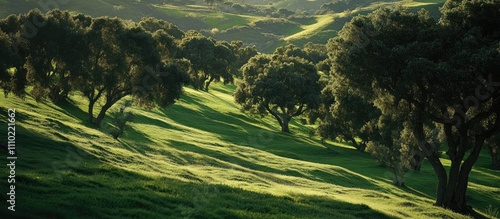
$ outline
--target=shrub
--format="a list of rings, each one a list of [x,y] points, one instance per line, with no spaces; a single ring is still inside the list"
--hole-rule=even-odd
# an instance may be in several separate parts
[[[126,111],[126,109],[130,107],[133,103],[130,101],[125,101],[125,103],[121,106],[120,107],[119,111],[116,112],[112,114],[112,122],[113,128],[112,126],[109,132],[113,137],[113,138],[117,139],[121,136],[122,136],[127,126],[127,123],[132,121],[133,119],[133,115],[130,111]]]

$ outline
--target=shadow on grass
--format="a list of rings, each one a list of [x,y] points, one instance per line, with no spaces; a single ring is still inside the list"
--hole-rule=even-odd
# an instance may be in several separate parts
[[[75,103],[70,99],[68,100],[63,101],[59,102],[53,104],[55,105],[49,104],[45,104],[45,106],[49,107],[66,115],[75,119],[82,121],[86,121],[87,117],[88,117],[88,113],[84,111],[75,105]],[[56,106],[58,107],[53,107]]]
[[[196,106],[202,109],[200,110],[195,110],[178,105],[174,105],[166,109],[160,111],[159,115],[168,117],[180,124],[190,127],[194,127],[200,130],[217,134],[224,140],[233,143],[239,142],[242,132],[245,133],[247,128],[259,128],[256,124],[260,123],[257,119],[243,120],[228,114],[224,114],[208,107],[200,104]],[[183,100],[190,104],[194,104],[198,101],[197,98],[190,96],[184,96]]]
[[[238,157],[228,155],[222,152],[221,152],[200,147],[189,143],[172,140],[168,142],[168,146],[177,149],[181,151],[187,151],[196,153],[207,156],[213,159],[212,163],[199,163],[199,157],[187,158],[189,157],[184,157],[188,162],[190,164],[213,165],[212,166],[231,168],[226,164],[222,162],[226,162],[254,170],[275,173],[283,174],[284,172],[276,169],[261,165],[253,163]]]
[[[327,198],[314,196],[297,195],[280,197],[267,194],[257,193],[221,185],[186,182],[167,178],[152,178],[121,169],[99,162],[93,162],[64,175],[64,179],[57,184],[50,180],[45,179],[41,181],[30,174],[35,170],[27,170],[18,176],[22,181],[17,184],[18,191],[23,191],[18,194],[17,198],[19,205],[16,206],[16,212],[11,212],[4,208],[0,209],[1,214],[9,218],[313,218],[389,218],[384,214],[374,210],[365,205],[353,204]]]
[[[119,164],[103,160],[93,154],[83,151],[69,142],[61,142],[48,138],[44,135],[20,128],[19,133],[20,155],[18,159],[19,164],[16,175],[16,212],[11,212],[5,207],[0,210],[2,218],[166,218],[311,218],[311,216],[318,218],[387,218],[387,216],[364,205],[352,204],[322,197],[299,195],[280,197],[248,191],[227,186],[182,181],[165,177],[153,177],[126,170]],[[191,150],[216,156],[222,156],[212,151],[202,150],[190,146]],[[0,187],[7,188],[7,181],[1,180]],[[186,144],[178,147],[187,148]],[[54,163],[58,164],[54,170]]]
[[[272,173],[303,178],[315,181],[330,183],[345,187],[358,187],[377,190],[380,188],[371,182],[371,181],[342,169],[335,169],[333,173],[317,170],[311,172],[307,175],[293,170],[281,170],[269,167],[264,165],[260,165],[246,159],[244,154],[238,154],[238,156],[231,156],[219,151],[204,148],[188,143],[173,140],[168,143],[169,147],[175,148],[182,151],[187,151],[210,157],[201,160],[197,157],[189,157],[187,155],[178,160],[183,161],[178,164],[203,165],[207,165],[224,168],[231,168],[226,162],[240,167],[249,168],[247,169],[240,169],[240,171],[248,171],[249,173],[248,169],[269,173]],[[268,178],[271,176],[252,171],[251,173],[264,178]],[[167,155],[170,157],[174,157],[174,155]]]

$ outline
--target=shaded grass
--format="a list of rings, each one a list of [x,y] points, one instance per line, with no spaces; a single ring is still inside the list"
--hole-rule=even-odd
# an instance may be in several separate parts
[[[425,163],[421,172],[408,174],[405,188],[399,188],[392,185],[389,171],[375,164],[368,154],[355,151],[351,146],[334,142],[323,144],[317,139],[309,137],[309,129],[296,121],[291,122],[292,134],[280,133],[276,121],[270,117],[255,117],[242,114],[233,100],[232,93],[236,86],[216,83],[208,93],[185,88],[186,93],[174,106],[165,109],[144,110],[133,108],[136,119],[121,139],[115,140],[102,131],[80,121],[87,117],[84,111],[86,103],[77,93],[71,97],[72,101],[64,104],[36,103],[28,96],[25,101],[15,98],[1,99],[0,125],[5,126],[6,108],[18,108],[18,145],[19,159],[17,176],[18,210],[16,215],[37,218],[123,217],[222,218],[407,218],[438,217],[461,218],[457,214],[432,206],[435,183],[435,177],[429,164]],[[488,204],[498,203],[498,171],[487,170],[488,154],[482,154],[481,160],[471,176],[470,192],[473,206],[484,212]],[[0,214],[7,215],[6,208],[1,208]],[[1,188],[6,188],[6,181],[0,181]],[[6,131],[1,129],[0,133],[3,137]]]
[[[353,218],[360,217],[385,218],[384,214],[374,211],[365,205],[353,204],[325,197],[300,195],[284,196],[274,196],[269,194],[253,192],[224,185],[216,185],[198,182],[188,182],[160,176],[149,176],[120,168],[115,163],[103,160],[97,155],[82,151],[73,145],[54,141],[44,136],[21,129],[18,144],[25,146],[19,148],[22,159],[19,158],[16,189],[17,193],[16,202],[16,213],[8,212],[4,207],[0,211],[4,217],[15,218],[27,217],[32,218],[122,218],[163,217],[167,216],[171,218],[215,218],[322,218],[326,217],[341,218]],[[51,171],[47,164],[32,163],[38,160],[51,161],[63,156],[67,153],[55,148],[67,147],[69,151],[77,151],[82,160],[74,165],[66,164],[59,165],[62,169]],[[30,155],[32,150],[38,151],[36,156]],[[42,145],[49,142],[53,143],[48,147]],[[189,174],[185,170],[182,175]],[[40,141],[30,141],[36,138]]]

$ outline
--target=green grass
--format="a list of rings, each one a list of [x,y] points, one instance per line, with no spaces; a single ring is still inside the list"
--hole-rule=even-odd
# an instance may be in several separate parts
[[[163,5],[161,6],[155,6],[156,9],[167,15],[175,17],[178,19],[189,18],[193,18],[197,20],[201,21],[207,24],[211,28],[216,28],[220,30],[225,30],[232,27],[246,25],[257,18],[250,16],[245,16],[227,13],[223,13],[218,11],[210,10],[205,6],[198,6],[194,5],[182,6]]]
[[[361,14],[367,14],[381,7],[395,7],[399,5],[406,7],[415,12],[423,8],[429,11],[432,16],[437,20],[441,15],[438,8],[444,4],[445,0],[405,0],[399,1],[389,0],[387,1],[375,1],[363,7],[360,7],[350,11],[346,11],[338,13],[316,16],[316,22],[307,24],[302,26],[303,30],[292,34],[284,38],[285,41],[299,45],[303,45],[309,42],[325,44],[331,38],[337,36],[338,31],[340,31],[346,22],[348,22],[354,17]]]
[[[368,154],[355,151],[352,147],[341,143],[330,142],[323,144],[308,135],[311,128],[292,121],[291,126],[292,134],[280,133],[276,122],[270,117],[253,117],[241,113],[231,95],[236,86],[216,83],[209,93],[185,88],[185,95],[174,105],[165,109],[145,110],[134,108],[135,120],[122,138],[118,140],[82,121],[85,117],[86,101],[77,94],[71,95],[71,102],[57,105],[47,102],[38,104],[29,96],[24,100],[12,97],[0,99],[0,127],[6,127],[6,109],[17,108],[17,137],[18,157],[16,171],[16,213],[7,213],[6,204],[0,209],[1,215],[37,218],[135,218],[314,218],[463,218],[463,216],[432,206],[436,178],[429,164],[424,163],[423,169],[408,176],[405,189],[392,186],[389,172],[376,164]],[[469,193],[473,198],[470,202],[480,212],[487,212],[488,205],[499,206],[499,171],[488,170],[489,159],[485,152],[472,172]],[[0,188],[7,188],[6,180],[0,180]],[[0,136],[6,136],[6,128],[1,128]],[[7,177],[7,169],[3,167],[2,174]]]
[[[317,16],[316,18],[316,22],[312,24],[308,25],[303,25],[302,27],[303,31],[298,32],[292,35],[290,35],[284,38],[284,40],[289,41],[304,38],[308,38],[312,35],[323,29],[326,26],[332,22],[333,22],[333,15],[323,15],[321,16]]]

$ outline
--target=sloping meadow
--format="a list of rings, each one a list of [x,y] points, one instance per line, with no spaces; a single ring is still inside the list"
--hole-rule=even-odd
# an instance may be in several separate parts
[[[183,97],[174,105],[165,109],[143,109],[132,107],[134,119],[121,138],[115,140],[107,132],[106,125],[100,130],[85,122],[86,100],[76,92],[69,102],[57,105],[49,102],[37,103],[29,96],[24,100],[13,97],[0,99],[0,136],[6,136],[7,109],[16,108],[16,133],[18,158],[16,169],[16,212],[10,212],[4,203],[0,213],[9,217],[52,218],[149,218],[388,218],[465,218],[460,215],[432,206],[436,179],[430,166],[425,162],[422,171],[409,174],[404,188],[393,186],[390,174],[384,167],[378,166],[368,154],[355,151],[352,146],[331,142],[323,143],[309,134],[314,127],[303,125],[295,121],[291,125],[292,134],[280,134],[277,123],[270,117],[253,117],[240,112],[232,97],[235,86],[216,83],[209,93],[186,88]],[[485,168],[489,161],[486,153],[471,176],[470,203],[479,211],[485,213],[488,205],[499,206],[499,173]],[[6,180],[0,180],[0,188],[8,188]],[[3,179],[8,176],[8,168],[2,168]]]

